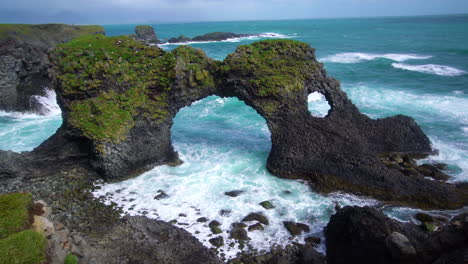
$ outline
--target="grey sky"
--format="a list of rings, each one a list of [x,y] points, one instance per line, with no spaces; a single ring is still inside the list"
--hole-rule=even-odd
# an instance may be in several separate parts
[[[0,0],[0,23],[64,23],[87,24],[140,23],[174,21],[206,21],[276,19],[312,18],[341,17],[388,16],[468,13],[468,0],[256,0],[119,0]]]

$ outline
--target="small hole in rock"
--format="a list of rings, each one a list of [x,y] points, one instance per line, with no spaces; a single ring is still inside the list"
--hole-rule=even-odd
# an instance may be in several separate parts
[[[314,92],[308,95],[308,109],[312,116],[322,118],[327,116],[329,111],[331,108],[328,102],[323,94],[319,92]]]

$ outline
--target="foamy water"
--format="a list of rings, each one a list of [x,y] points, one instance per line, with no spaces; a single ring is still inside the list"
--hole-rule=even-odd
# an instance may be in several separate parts
[[[323,62],[342,63],[357,63],[365,61],[369,61],[381,58],[383,58],[399,62],[410,60],[420,60],[432,58],[432,56],[412,54],[391,54],[393,53],[385,54],[362,53],[356,52],[352,52],[348,53],[341,53],[326,57],[318,60]]]
[[[466,72],[462,70],[453,67],[441,65],[432,64],[418,65],[412,65],[401,63],[394,63],[391,65],[395,68],[411,71],[420,72],[420,73],[433,74],[443,76],[457,76],[461,75],[466,74]]]

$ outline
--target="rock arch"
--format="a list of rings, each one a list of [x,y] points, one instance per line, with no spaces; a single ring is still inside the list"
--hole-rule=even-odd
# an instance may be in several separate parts
[[[62,109],[64,122],[57,134],[38,148],[35,152],[69,149],[68,153],[78,152],[84,155],[95,170],[108,180],[122,179],[139,173],[153,166],[165,164],[176,165],[180,162],[171,144],[170,133],[172,119],[181,108],[210,95],[225,97],[236,97],[255,109],[266,121],[271,133],[272,149],[267,162],[267,168],[276,176],[294,179],[306,179],[317,191],[326,192],[341,190],[370,196],[387,201],[427,208],[454,208],[462,206],[466,201],[466,195],[452,185],[405,176],[401,172],[386,167],[378,157],[385,154],[396,153],[418,156],[424,156],[432,152],[430,142],[412,118],[401,116],[374,120],[360,113],[341,89],[338,81],[327,76],[322,64],[315,59],[315,50],[307,44],[291,40],[270,40],[239,47],[222,62],[210,59],[200,50],[183,45],[168,53],[157,47],[150,47],[126,37],[89,36],[76,39],[57,48],[52,54],[59,103]],[[317,118],[310,115],[307,106],[307,95],[317,91],[324,94],[331,107],[327,118]]]

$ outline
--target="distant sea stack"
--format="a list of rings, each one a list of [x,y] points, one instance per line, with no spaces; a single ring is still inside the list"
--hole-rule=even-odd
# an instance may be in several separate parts
[[[149,44],[155,44],[159,43],[159,41],[153,27],[146,25],[139,25],[135,27],[135,31],[136,39],[142,41],[143,41]]]
[[[194,42],[215,41],[222,41],[234,38],[241,38],[243,37],[258,36],[254,34],[238,34],[230,32],[211,32],[213,33],[208,33],[203,35],[197,36],[192,39],[182,35],[176,38],[172,38],[167,41],[170,43],[181,43]]]
[[[44,95],[44,87],[52,88],[52,79],[49,73],[50,63],[47,53],[49,49],[53,48],[58,44],[67,42],[79,36],[94,34],[104,34],[104,28],[100,26],[75,26],[60,24],[40,24],[36,25],[14,24],[2,24],[0,27],[0,110],[15,111],[36,111],[35,106],[30,101],[31,96],[36,95]]]

